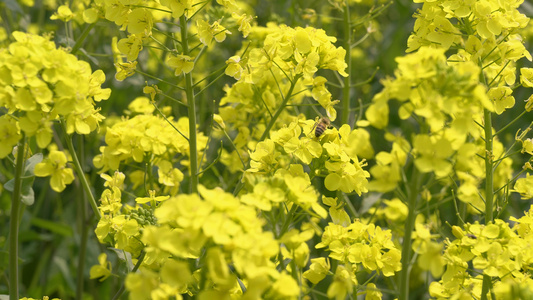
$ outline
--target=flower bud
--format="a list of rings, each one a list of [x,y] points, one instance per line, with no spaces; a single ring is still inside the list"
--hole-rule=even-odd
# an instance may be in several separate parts
[[[527,99],[529,100],[526,100],[525,110],[528,112],[531,112],[529,111],[533,110],[533,94]]]

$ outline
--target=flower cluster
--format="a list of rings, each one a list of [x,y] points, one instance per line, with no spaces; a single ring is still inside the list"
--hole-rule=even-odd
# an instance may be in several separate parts
[[[407,156],[411,149],[408,141],[400,137],[395,137],[390,134],[386,134],[385,137],[388,141],[392,141],[391,152],[382,151],[376,154],[374,158],[376,163],[369,170],[372,180],[368,183],[368,188],[370,191],[387,192],[394,190],[401,181],[401,168],[406,164]]]
[[[408,214],[408,209],[407,205],[398,198],[395,198],[391,200],[386,199],[382,199],[383,207],[373,207],[369,209],[368,213],[378,220],[382,220],[388,223],[390,229],[392,224],[396,223],[399,224],[403,224]]]
[[[474,1],[447,1],[441,0],[435,1],[417,0],[414,2],[424,3],[423,7],[417,12],[416,17],[415,29],[408,42],[409,49],[412,51],[417,49],[421,46],[434,45],[447,49],[454,45],[458,45],[462,43],[460,32],[462,30],[467,31],[470,39],[493,41],[500,35],[514,32],[518,29],[526,27],[529,21],[528,17],[517,10],[522,1],[507,1],[503,2],[494,0]],[[470,49],[476,51],[471,54],[481,55],[482,48],[488,46],[484,45],[480,47]],[[516,53],[523,52],[524,48],[518,48]],[[461,21],[454,24],[453,19]],[[470,40],[468,41],[473,43],[476,41]]]
[[[269,211],[281,204],[290,208],[295,205],[313,215],[318,215],[322,218],[326,217],[326,211],[317,203],[318,194],[316,190],[311,184],[309,177],[304,171],[302,165],[289,165],[288,170],[280,169],[271,177],[258,176],[248,177],[251,191],[240,198],[242,202],[255,207],[263,211]]]
[[[468,297],[480,298],[482,281],[482,274],[490,276],[493,280],[498,279],[494,284],[494,293],[497,299],[512,299],[517,295],[531,297],[533,292],[530,288],[533,283],[530,272],[533,267],[533,257],[528,245],[532,243],[532,209],[519,219],[511,217],[511,221],[516,222],[511,228],[508,223],[498,219],[493,222],[483,225],[477,223],[464,225],[464,230],[457,226],[453,226],[453,233],[456,239],[452,241],[448,241],[443,256],[446,265],[446,269],[441,280],[431,283],[429,290],[431,296],[440,299]]]
[[[101,89],[100,85],[105,81],[105,74],[100,70],[92,73],[90,66],[87,62],[77,60],[75,56],[68,53],[62,49],[57,49],[53,43],[48,38],[14,31],[13,37],[17,40],[6,49],[0,50],[0,68],[2,75],[0,90],[2,96],[0,105],[8,109],[11,114],[17,114],[18,122],[3,121],[6,132],[16,132],[18,127],[28,136],[35,136],[39,147],[46,148],[52,139],[52,122],[58,118],[64,118],[66,122],[67,133],[87,134],[96,129],[99,123],[103,118],[95,107],[95,103],[108,98],[110,94],[110,89]],[[1,141],[2,148],[12,146],[15,140],[8,138],[14,135],[9,133],[4,141],[4,134]],[[3,115],[2,120],[9,119],[8,115]]]
[[[140,235],[144,227],[134,218],[130,214],[131,207],[123,207],[122,202],[122,190],[124,187],[125,174],[116,171],[113,177],[106,175],[101,176],[106,180],[105,186],[107,187],[101,195],[99,208],[101,215],[100,219],[95,230],[96,236],[101,243],[108,243],[117,249],[126,251],[131,253],[133,257],[138,257],[145,246],[140,241]],[[104,273],[105,267],[100,267],[98,272],[94,276]],[[107,266],[105,259],[101,258],[100,265]]]
[[[121,164],[134,162],[138,163],[147,162],[157,167],[158,182],[169,189],[170,193],[175,194],[179,189],[179,185],[184,177],[183,172],[175,166],[176,155],[189,155],[189,124],[187,118],[183,117],[176,121],[171,117],[164,118],[152,115],[154,108],[146,97],[139,97],[130,104],[130,111],[138,114],[130,118],[121,120],[106,129],[105,137],[106,145],[100,147],[101,154],[94,157],[93,164],[103,172],[110,170],[118,170]],[[198,150],[202,152],[207,143],[207,138],[203,134],[197,133]],[[135,171],[136,173],[131,175],[135,181],[136,186],[142,183],[144,175],[137,176],[140,171]],[[188,160],[180,160],[181,166],[188,167]]]
[[[492,100],[483,83],[479,82],[480,68],[470,61],[458,63],[447,60],[443,49],[436,49],[421,47],[417,52],[398,59],[398,68],[394,79],[383,80],[384,89],[374,97],[371,105],[366,112],[367,122],[377,128],[384,128],[388,125],[389,111],[389,102],[393,99],[400,101],[399,117],[403,119],[412,117],[428,125],[428,134],[418,134],[413,137],[412,148],[405,139],[388,135],[387,139],[393,142],[392,152],[382,152],[375,156],[377,164],[371,167],[370,173],[374,176],[369,189],[383,192],[393,190],[400,179],[400,168],[405,164],[408,152],[415,154],[415,166],[423,173],[430,172],[441,178],[451,175],[454,171],[461,183],[458,190],[458,198],[482,210],[485,206],[478,196],[478,187],[485,175],[483,157],[485,153],[484,142],[480,139],[482,132],[477,124],[481,118],[484,109],[491,111],[497,110],[498,103]],[[495,174],[496,186],[503,186],[511,177],[511,159],[503,158]],[[503,146],[496,138],[492,155],[497,158],[502,157],[504,152]]]
[[[440,235],[431,233],[431,222],[424,223],[425,219],[419,214],[412,237],[413,241],[412,246],[413,251],[418,255],[417,262],[417,266],[422,270],[429,271],[434,278],[440,277],[444,271],[445,262],[441,254],[444,245],[442,241],[438,241]]]
[[[35,137],[38,147],[44,149],[51,143],[53,132],[53,123],[59,121],[63,122],[67,133],[88,134],[98,128],[100,121],[104,119],[95,106],[96,102],[110,98],[110,89],[102,89],[101,85],[105,80],[105,74],[100,70],[92,72],[89,63],[79,60],[73,55],[62,49],[57,49],[49,37],[44,37],[18,32],[13,32],[14,42],[7,48],[0,50],[0,107],[6,108],[8,113],[0,116],[0,158],[6,157],[22,137],[22,132],[28,137]],[[62,191],[73,179],[72,172],[61,171],[65,166],[66,158],[58,152],[54,152],[48,160],[50,167],[38,168],[37,176],[52,176],[52,186],[55,191]],[[59,173],[52,171],[55,167]],[[61,181],[58,177],[65,177]]]
[[[260,184],[253,190],[259,194],[245,194],[239,199],[219,189],[209,190],[200,185],[199,194],[157,197],[153,191],[149,197],[136,198],[134,207],[121,203],[125,177],[121,172],[115,172],[114,176],[104,175],[106,189],[101,196],[99,209],[102,216],[95,231],[100,243],[110,243],[114,248],[130,252],[132,257],[140,259],[141,253],[146,252],[139,272],[129,274],[125,284],[134,299],[146,299],[178,297],[182,294],[208,294],[214,297],[232,296],[257,297],[261,295],[271,298],[283,297],[294,298],[301,292],[297,281],[285,271],[276,269],[284,260],[293,261],[295,265],[289,269],[306,267],[309,257],[309,248],[306,243],[316,232],[311,226],[302,226],[302,232],[294,228],[275,239],[275,229],[264,231],[265,221],[258,217],[257,207],[262,207],[255,198],[264,197],[282,203],[290,209],[301,207],[320,218],[326,217],[326,211],[316,203],[316,192],[298,177],[286,173],[283,179],[288,183],[280,188],[292,190],[287,194],[281,189],[264,190]],[[110,266],[105,256],[101,256],[98,264],[91,269],[91,279],[110,276]],[[190,264],[198,259],[200,264]]]
[[[128,60],[125,62],[121,57],[115,61],[117,69],[117,79],[123,80],[134,72],[125,73],[121,71],[125,67],[133,71],[135,66],[131,62],[137,59],[144,46],[153,42],[158,45],[165,44],[166,36],[152,32],[155,25],[169,20],[174,21],[179,20],[183,15],[187,20],[198,14],[206,5],[203,1],[192,0],[182,1],[173,1],[165,0],[161,1],[145,0],[126,1],[122,0],[104,1],[95,1],[95,7],[88,11],[92,14],[96,11],[100,12],[104,18],[115,23],[120,29],[129,33],[127,37],[118,40],[116,50]],[[225,40],[227,34],[232,34],[227,28],[234,27],[241,31],[245,37],[250,33],[252,17],[243,12],[235,1],[231,0],[217,1],[224,14],[224,18],[211,21],[204,19],[196,21],[196,26],[192,28],[197,41],[206,45],[210,45],[212,40],[220,42]],[[193,58],[180,51],[168,57],[167,64],[176,70],[176,75],[190,72],[194,66]],[[222,21],[227,24],[222,25]]]
[[[486,94],[486,87],[479,81],[480,69],[476,64],[467,62],[459,63],[449,63],[444,54],[444,49],[434,49],[423,46],[417,53],[397,58],[398,67],[395,72],[396,78],[383,80],[384,89],[374,97],[372,105],[366,112],[367,119],[373,127],[384,128],[388,123],[388,101],[395,99],[401,102],[399,113],[400,118],[406,119],[412,116],[422,118],[429,126],[432,132],[440,131],[446,125],[458,139],[464,139],[469,134],[475,137],[479,136],[479,131],[472,118],[480,115],[483,109],[494,110],[493,106]]]
[[[250,109],[255,106],[257,101],[262,102],[260,113],[264,114],[266,110],[275,110],[285,97],[291,97],[287,93],[291,86],[296,85],[299,78],[303,81],[296,91],[309,90],[305,95],[311,96],[325,108],[329,116],[334,120],[337,113],[333,107],[339,100],[332,100],[331,94],[325,86],[326,78],[314,74],[320,69],[326,69],[336,71],[343,76],[347,76],[344,70],[347,66],[344,60],[347,51],[341,47],[335,47],[336,37],[328,36],[323,30],[310,27],[303,28],[299,27],[293,28],[283,25],[269,24],[266,28],[254,27],[252,33],[252,37],[260,38],[265,41],[257,47],[249,49],[249,53],[245,57],[235,56],[228,60],[226,73],[236,78],[239,81],[226,91],[227,95],[223,100],[221,105],[228,103],[250,105],[250,108],[243,108],[247,113],[251,113]],[[291,103],[298,103],[299,98],[291,99]]]
[[[157,219],[157,225],[146,226],[140,240],[146,245],[146,257],[139,273],[129,274],[126,283],[127,290],[138,299],[178,297],[185,293],[217,298],[242,296],[254,298],[264,294],[274,297],[283,297],[292,298],[298,295],[300,291],[294,278],[284,272],[279,272],[274,261],[280,250],[278,244],[271,232],[262,231],[263,221],[257,217],[255,208],[243,203],[233,196],[218,189],[210,190],[199,186],[200,195],[180,195],[164,201],[155,210],[154,214]],[[292,235],[283,239],[287,244],[296,238]],[[193,263],[196,259],[200,264]]]
[[[343,226],[339,224],[331,223],[324,229],[321,243],[317,244],[315,248],[325,248],[328,252],[328,257],[338,262],[334,277],[333,282],[329,287],[327,293],[329,298],[344,299],[347,293],[352,293],[354,287],[359,284],[357,280],[356,275],[360,267],[365,270],[379,272],[388,277],[393,276],[397,272],[401,270],[401,265],[400,261],[401,255],[400,251],[391,240],[392,236],[390,230],[383,230],[378,226],[371,224],[365,225],[359,221],[355,221],[347,226]],[[327,258],[323,258],[312,259],[310,268],[303,275],[306,279],[315,284],[323,280],[330,272],[330,264]],[[367,289],[376,287],[368,285]]]
[[[529,21],[528,17],[518,11],[521,1],[499,1],[495,0],[473,1],[416,1],[425,3],[416,15],[415,29],[408,42],[408,52],[427,46],[446,50],[453,46],[459,47],[457,53],[449,57],[449,61],[460,64],[469,61],[477,65],[483,65],[483,75],[486,83],[489,87],[488,95],[493,104],[496,113],[500,114],[507,109],[513,107],[515,102],[511,88],[504,86],[514,84],[516,79],[516,71],[515,62],[524,56],[531,61],[532,57],[523,44],[519,30],[526,27]]]
[[[334,100],[326,85],[327,79],[316,74],[320,69],[337,71],[341,75],[346,76],[344,59],[346,52],[342,47],[337,47],[333,44],[337,38],[327,35],[323,30],[310,27],[303,28],[299,27],[293,28],[283,25],[275,25],[270,23],[265,27],[253,27],[249,38],[264,40],[259,44],[252,44],[239,54],[227,60],[226,74],[231,76],[238,80],[234,85],[225,88],[226,95],[221,100],[220,114],[224,120],[231,120],[230,130],[238,130],[237,138],[240,142],[237,148],[241,156],[245,155],[248,149],[253,149],[256,142],[260,142],[268,135],[271,128],[279,128],[281,124],[286,124],[296,119],[290,113],[294,110],[286,105],[299,105],[306,97],[313,98],[324,108],[331,119],[335,120],[337,114],[334,106],[340,100]],[[231,159],[222,159],[225,164],[231,164]],[[248,123],[250,119],[257,120],[252,124]]]
[[[341,191],[347,193],[355,192],[359,195],[366,192],[369,174],[363,169],[365,165],[364,160],[359,160],[358,155],[364,155],[373,152],[368,137],[363,129],[351,130],[348,125],[344,125],[339,129],[329,129],[317,139],[313,130],[317,121],[309,120],[302,120],[297,122],[292,122],[287,126],[271,133],[271,138],[258,143],[254,151],[250,153],[250,168],[246,172],[273,174],[275,170],[280,171],[288,166],[292,158],[296,158],[303,163],[311,168],[311,179],[317,176],[324,177],[324,183],[326,188],[331,191]],[[309,181],[307,174],[303,177]],[[362,147],[355,147],[358,145],[365,145]]]

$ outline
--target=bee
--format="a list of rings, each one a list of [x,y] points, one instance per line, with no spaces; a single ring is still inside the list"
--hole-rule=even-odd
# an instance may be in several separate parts
[[[316,122],[313,128],[315,129],[315,135],[317,138],[321,136],[324,132],[324,131],[330,127],[330,121],[327,117],[323,117],[318,121]]]

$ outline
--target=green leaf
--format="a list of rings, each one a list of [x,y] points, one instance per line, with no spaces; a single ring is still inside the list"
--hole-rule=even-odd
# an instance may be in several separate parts
[[[10,180],[3,185],[4,189],[10,192],[13,192],[14,190],[14,179],[12,179]]]
[[[20,5],[19,5],[18,1],[12,0],[5,0],[3,1],[8,9],[12,12],[16,12],[20,14],[24,14],[24,13]]]
[[[23,182],[23,192],[21,196],[21,200],[25,205],[30,206],[34,204],[35,200],[34,192],[32,188],[32,185],[27,185],[25,186]],[[33,184],[33,179],[32,182]]]
[[[34,192],[32,188],[34,181],[35,175],[34,177],[34,172],[35,166],[43,160],[43,156],[42,153],[38,153],[28,158],[25,165],[24,176],[22,180],[21,200],[24,204],[29,206],[34,203]],[[14,179],[10,179],[4,186],[7,191],[14,192]]]
[[[60,224],[56,222],[47,220],[46,219],[36,218],[32,218],[31,223],[35,226],[48,230],[53,233],[55,233],[63,236],[70,237],[73,235],[72,228],[68,225],[64,224]]]
[[[34,192],[32,188],[35,176],[32,176],[30,177],[23,178],[22,184],[21,197],[21,201],[26,205],[32,205],[34,202]],[[14,190],[14,179],[10,179],[4,186],[4,190],[5,189],[8,191],[13,192]]]
[[[53,257],[53,261],[54,265],[58,268],[61,274],[64,281],[65,282],[66,282],[68,287],[73,291],[75,290],[76,285],[70,272],[69,264],[65,258],[61,257],[60,257],[56,255],[56,256]]]
[[[24,176],[26,177],[30,176],[34,176],[34,169],[36,164],[40,163],[43,159],[43,154],[41,153],[36,153],[27,160],[25,166]]]
[[[53,235],[48,233],[39,233],[34,230],[21,230],[19,233],[19,242],[29,242],[38,240],[43,241],[49,241],[53,240]]]
[[[132,270],[134,266],[133,262],[132,264],[131,253],[125,251],[120,249],[109,247],[108,248],[116,253],[119,259],[120,260],[124,262],[127,266],[128,271],[129,270]]]
[[[85,49],[81,48],[78,50],[83,53],[91,62],[97,64],[99,63],[98,59],[88,53]]]
[[[361,213],[366,213],[374,204],[380,200],[382,193],[370,193],[372,194],[367,194],[367,196],[363,198],[361,205],[360,212]]]

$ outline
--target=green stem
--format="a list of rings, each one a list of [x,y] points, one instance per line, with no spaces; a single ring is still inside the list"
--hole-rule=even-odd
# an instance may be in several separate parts
[[[146,254],[147,253],[143,250],[140,255],[136,264],[130,273],[135,273],[138,269],[142,263]],[[125,281],[124,279],[121,287],[112,299],[115,300],[119,299],[125,290]]]
[[[295,251],[293,250],[291,254],[292,254],[293,258],[290,263],[291,267],[291,274],[294,279],[298,284],[301,289],[301,284],[300,284],[298,268],[296,264],[295,257]]]
[[[175,84],[171,83],[160,78],[156,77],[152,75],[139,70],[135,70],[135,72],[140,74],[146,77],[148,77],[158,81],[169,85],[180,90],[184,90],[184,88]],[[185,106],[187,106],[187,105],[177,100],[175,100],[179,103]]]
[[[206,90],[217,81],[225,75],[225,74],[223,71],[222,73],[218,75],[215,79],[208,83],[204,88],[194,95],[196,97],[203,93]]]
[[[190,169],[190,193],[197,193],[198,183],[199,183],[198,176],[198,157],[197,148],[196,125],[196,117],[195,98],[193,88],[192,73],[187,73],[185,76],[185,89],[188,107],[189,127],[189,147]],[[179,23],[180,23],[181,40],[183,55],[189,55],[188,43],[187,20],[185,15],[181,15]]]
[[[498,135],[506,129],[517,121],[528,112],[525,109],[522,113],[510,122],[506,124],[506,125],[493,135],[493,136],[497,136]]]
[[[188,137],[183,134],[175,125],[171,122],[159,108],[155,102],[152,102],[153,105],[159,113],[164,120],[177,132],[184,138],[188,141],[189,141]]]
[[[485,144],[485,169],[486,173],[485,182],[485,223],[487,224],[493,220],[493,183],[493,142],[492,127],[491,112],[485,108],[484,113],[484,122]]]
[[[486,300],[488,299],[487,296],[489,292],[491,285],[491,277],[485,274],[483,276],[482,290],[481,294],[481,298],[482,300]]]
[[[279,116],[285,108],[288,102],[292,96],[292,94],[297,83],[301,76],[302,75],[296,75],[294,79],[291,81],[291,85],[288,92],[284,98],[280,106],[270,121],[267,125],[260,139],[260,141],[262,141],[269,136],[269,133],[276,121]]]
[[[407,203],[408,207],[408,216],[405,224],[401,258],[402,268],[400,275],[400,291],[399,300],[409,300],[409,285],[410,265],[412,246],[412,242],[411,238],[414,227],[416,216],[416,205],[420,196],[419,189],[419,172],[413,164],[413,173],[410,181],[409,182]]]
[[[485,144],[485,171],[486,175],[485,180],[485,225],[493,221],[493,203],[494,199],[493,164],[493,142],[492,125],[491,112],[485,108],[484,113],[484,122]],[[483,282],[482,287],[481,300],[488,300],[487,295],[491,288],[491,278],[487,275],[483,275]]]
[[[9,243],[9,280],[10,300],[19,300],[18,269],[18,238],[20,221],[19,214],[22,190],[22,176],[24,171],[25,163],[24,157],[25,155],[25,147],[26,141],[25,136],[22,132],[22,137],[19,141],[17,149],[17,155],[15,169],[15,179],[12,202],[11,211]]]
[[[89,203],[93,209],[93,213],[96,214],[98,221],[101,217],[96,201],[93,195],[88,181],[82,168],[78,158],[74,147],[72,141],[72,137],[67,133],[64,119],[61,123],[61,127],[70,153],[72,158],[75,170],[86,194],[88,197]]]
[[[77,51],[80,49],[83,42],[89,34],[96,24],[96,21],[95,23],[89,24],[84,28],[84,30],[81,35],[78,39],[75,44],[72,48],[71,53],[72,54],[76,55]]]
[[[238,148],[236,146],[233,141],[224,128],[222,128],[222,130],[224,134],[231,144],[233,148],[237,154],[239,159],[240,159],[241,163],[243,166],[243,172],[246,168],[246,165],[240,154],[240,152]]]
[[[357,211],[346,194],[339,190],[337,190],[336,193],[337,198],[345,203],[348,208],[348,210],[352,216],[351,216],[352,218],[350,219],[354,219],[358,217]]]
[[[80,202],[79,207],[79,211],[81,223],[81,237],[78,260],[77,273],[76,299],[83,299],[84,283],[84,277],[85,265],[86,251],[88,240],[88,231],[89,227],[88,225],[86,204],[87,202],[87,198],[86,194],[83,194],[83,197],[79,197]],[[80,156],[82,159],[80,163],[84,161],[83,140],[82,136],[80,136],[78,146],[80,152]]]
[[[85,268],[86,250],[88,242],[88,231],[89,227],[88,225],[88,221],[85,216],[82,220],[82,229],[81,227],[82,232],[80,246],[80,251],[78,259],[77,281],[77,285],[76,294],[77,295],[76,299],[82,299],[84,287],[84,275]],[[79,205],[83,208],[80,209],[82,215],[86,215],[85,201],[83,205]]]
[[[344,15],[344,47],[346,51],[346,55],[345,60],[347,67],[346,71],[348,74],[348,76],[344,78],[343,95],[343,107],[342,111],[341,120],[342,124],[348,124],[349,119],[350,107],[350,95],[351,85],[350,81],[351,69],[351,29],[350,18],[349,1],[345,0]]]

